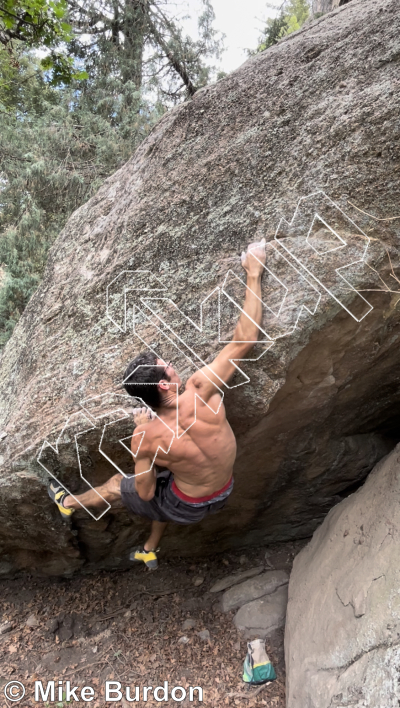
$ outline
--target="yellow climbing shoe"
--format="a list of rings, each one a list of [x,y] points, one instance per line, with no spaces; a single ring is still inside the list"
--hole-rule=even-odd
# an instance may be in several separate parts
[[[155,570],[158,566],[158,561],[156,553],[159,549],[148,551],[145,550],[144,547],[139,547],[132,549],[129,558],[132,561],[142,562],[151,570]]]
[[[63,502],[65,498],[68,494],[64,488],[56,482],[51,482],[48,488],[48,492],[49,496],[52,500],[57,506],[60,513],[64,521],[69,521],[75,509],[70,508],[63,507]]]

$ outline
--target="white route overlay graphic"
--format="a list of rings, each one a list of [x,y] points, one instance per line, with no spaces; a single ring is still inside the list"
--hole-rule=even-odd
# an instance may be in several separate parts
[[[289,336],[298,328],[300,318],[305,313],[315,317],[323,295],[328,295],[359,323],[373,310],[372,306],[351,283],[351,278],[367,268],[374,285],[366,290],[400,293],[400,281],[393,272],[389,254],[383,245],[372,241],[324,192],[319,191],[300,199],[290,222],[281,218],[273,240],[266,243],[267,258],[264,267],[262,308],[263,315],[257,347],[263,350],[251,358],[231,361],[237,371],[231,385],[221,382],[221,387],[214,385],[221,396],[217,411],[203,401],[214,413],[218,413],[224,397],[224,388],[231,389],[249,383],[250,378],[239,366],[245,362],[257,362],[280,338]],[[166,287],[150,270],[124,270],[108,284],[106,292],[106,315],[121,333],[131,332],[166,365],[165,357],[158,348],[172,350],[175,370],[200,370],[207,377],[207,361],[198,351],[204,351],[208,341],[217,341],[221,346],[231,341],[232,331],[242,313],[246,288],[245,275],[240,265],[240,272],[228,269],[221,287],[214,288],[200,303],[198,324],[184,313],[168,295]],[[81,479],[92,489],[82,458],[80,438],[91,431],[101,431],[98,451],[123,477],[135,476],[123,470],[115,458],[123,450],[135,460],[145,433],[132,433],[132,397],[125,393],[107,393],[81,401],[81,409],[69,416],[54,445],[44,440],[37,458],[38,463],[72,496],[76,498],[57,475],[57,459],[61,444],[73,445]],[[184,430],[179,422],[179,394],[177,389],[176,428],[172,430],[156,413],[151,413],[168,429],[168,446],[158,447],[148,471],[153,468],[159,449],[167,455],[174,439],[183,436],[197,420],[197,399],[202,400],[200,394],[194,393],[194,419]],[[376,247],[380,258],[385,250],[391,267],[391,275],[399,288],[393,291],[369,261],[374,259]],[[90,509],[83,507],[97,521],[110,509],[110,504],[104,499],[104,510],[95,515]],[[142,435],[137,452],[132,452],[130,443],[134,435]],[[52,470],[44,458],[50,448],[56,459]],[[121,437],[120,431],[125,420],[128,435]],[[184,330],[190,332],[190,341],[181,334]],[[140,406],[149,408],[139,397]],[[133,294],[133,310],[129,303]],[[350,305],[348,293],[353,293]]]

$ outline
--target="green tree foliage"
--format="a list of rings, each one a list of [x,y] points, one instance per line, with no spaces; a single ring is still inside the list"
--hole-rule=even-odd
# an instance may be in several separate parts
[[[255,54],[260,52],[277,43],[282,37],[291,33],[301,28],[301,27],[308,18],[310,14],[310,6],[308,0],[286,0],[280,8],[278,16],[274,18],[268,18],[257,48],[257,49],[249,54]]]
[[[213,11],[207,0],[200,20],[199,37],[195,40],[183,36],[181,29],[166,13],[165,9],[141,0],[115,3],[111,0],[103,7],[97,4],[90,6],[86,0],[85,5],[71,7],[69,18],[75,34],[67,46],[75,71],[87,70],[89,79],[56,86],[39,60],[28,50],[23,42],[15,42],[12,62],[6,52],[0,51],[0,265],[0,347],[5,344],[32,294],[41,280],[49,248],[72,212],[91,197],[106,178],[127,161],[157,120],[168,107],[188,96],[210,79],[212,69],[205,65],[205,58],[219,55],[220,44],[212,28]]]
[[[67,6],[66,0],[1,0],[0,7],[0,41],[5,47],[13,40],[18,40],[32,46],[50,46],[69,36],[71,28],[65,21]]]
[[[0,0],[0,45],[3,51],[7,49],[7,55],[10,62],[15,63],[16,59],[14,48],[15,42],[22,43],[28,48],[41,47],[47,50],[46,54],[41,61],[43,68],[51,71],[51,81],[55,84],[68,82],[73,78],[85,78],[86,74],[73,69],[73,60],[58,49],[60,44],[71,39],[71,26],[66,20],[68,8],[67,0]],[[4,65],[4,53],[2,63]]]
[[[127,86],[118,94],[110,92],[106,111],[94,111],[83,93],[79,93],[73,85],[61,90],[53,88],[45,78],[38,61],[27,55],[18,56],[18,66],[8,68],[7,87],[0,89],[0,261],[5,276],[0,291],[0,346],[8,339],[25,306],[41,279],[49,247],[63,226],[69,215],[95,192],[105,178],[128,159],[141,139],[147,134],[157,116],[156,108],[149,109],[144,103],[131,114],[124,109],[124,101],[130,95]]]
[[[301,27],[308,18],[310,14],[310,8],[308,0],[289,0],[285,5],[284,11],[287,19],[288,27],[286,34],[289,34],[301,28]]]

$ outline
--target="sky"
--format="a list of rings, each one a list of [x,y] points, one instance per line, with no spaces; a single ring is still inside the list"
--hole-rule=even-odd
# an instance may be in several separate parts
[[[222,55],[220,69],[228,73],[239,67],[247,58],[245,48],[252,49],[256,48],[266,17],[273,17],[276,13],[267,5],[272,4],[280,5],[279,0],[273,0],[269,4],[267,0],[211,0],[216,17],[214,28],[226,34],[225,44],[226,50]],[[177,16],[181,17],[186,14],[190,14],[192,19],[181,22],[189,35],[195,36],[197,28],[197,18],[201,9],[201,0],[184,0],[177,4]]]

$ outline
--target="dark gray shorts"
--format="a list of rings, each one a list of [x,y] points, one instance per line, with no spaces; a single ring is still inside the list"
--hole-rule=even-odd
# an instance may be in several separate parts
[[[155,495],[149,502],[141,499],[135,489],[134,477],[123,478],[121,482],[121,500],[124,506],[133,514],[153,520],[164,522],[170,521],[182,525],[194,524],[205,518],[208,514],[217,512],[224,507],[233,487],[233,479],[227,490],[208,502],[190,503],[182,500],[170,489],[174,478],[171,472],[167,471],[157,474]]]

